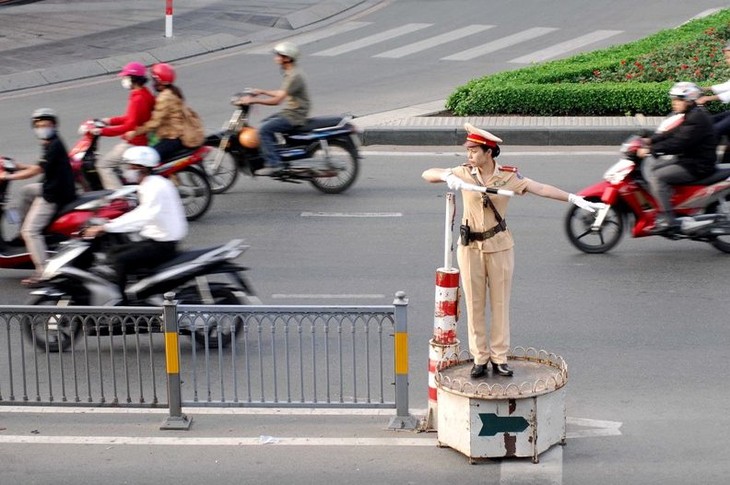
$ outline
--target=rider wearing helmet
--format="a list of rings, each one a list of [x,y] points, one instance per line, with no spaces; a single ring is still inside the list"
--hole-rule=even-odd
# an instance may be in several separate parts
[[[697,100],[697,103],[703,105],[708,102],[715,101],[720,101],[726,104],[730,103],[730,81],[703,88],[703,92],[706,92],[710,95],[702,96]],[[726,111],[713,115],[713,124],[718,143],[723,136],[728,137],[728,145],[730,145],[730,111]],[[728,42],[722,50],[726,63],[730,66],[730,42]],[[725,163],[730,163],[730,150],[726,147],[722,162]]]
[[[701,94],[701,90],[696,84],[689,82],[677,82],[669,91],[673,113],[684,113],[684,120],[674,128],[666,132],[656,133],[646,140],[647,147],[639,150],[639,155],[643,157],[650,153],[655,158],[643,160],[642,172],[657,203],[659,211],[653,232],[662,233],[677,231],[678,225],[671,207],[671,184],[682,184],[697,181],[709,175],[715,170],[716,156],[716,138],[713,130],[711,117],[704,108],[696,103]],[[672,158],[658,158],[665,155],[672,155]]]
[[[121,83],[124,88],[130,91],[127,105],[126,114],[102,119],[108,125],[103,128],[95,128],[91,130],[92,134],[109,137],[121,136],[128,132],[133,130],[147,122],[151,117],[155,102],[155,98],[145,85],[147,81],[145,66],[138,62],[127,63],[119,74],[122,78]],[[122,156],[126,149],[132,146],[146,146],[148,142],[146,134],[141,134],[126,141],[119,143],[108,153],[96,163],[97,171],[102,184],[105,189],[115,190],[123,186],[116,172],[116,167],[122,164]]]
[[[165,160],[185,146],[181,139],[185,127],[184,110],[184,97],[181,90],[174,84],[176,73],[173,67],[166,63],[159,63],[152,66],[150,71],[155,91],[159,92],[150,120],[126,134],[124,138],[131,139],[137,136],[153,132],[157,139],[154,147],[159,153],[161,160]]]
[[[74,179],[66,148],[57,133],[58,118],[54,110],[47,108],[39,108],[32,113],[31,125],[42,147],[42,154],[37,164],[27,164],[17,163],[18,170],[14,173],[0,172],[0,180],[21,180],[44,174],[42,182],[28,184],[23,187],[20,213],[23,218],[20,234],[30,254],[35,267],[35,274],[21,281],[23,285],[31,287],[37,286],[47,258],[45,240],[43,232],[60,208],[76,199]]]
[[[285,108],[263,120],[263,124],[259,127],[260,147],[265,166],[254,173],[258,175],[273,175],[285,168],[276,150],[276,133],[288,133],[305,124],[310,108],[310,100],[304,76],[296,64],[300,54],[299,48],[291,42],[281,42],[274,47],[275,61],[280,67],[284,77],[282,85],[276,90],[268,90],[256,89],[252,90],[252,95],[241,98],[240,102],[244,104],[258,104],[274,106],[285,102]]]
[[[126,299],[124,291],[129,271],[156,266],[173,258],[177,253],[177,243],[187,235],[188,226],[183,205],[176,188],[172,182],[166,178],[152,173],[152,169],[160,163],[159,153],[151,147],[143,146],[134,146],[125,151],[123,156],[125,166],[124,175],[126,180],[133,180],[139,184],[138,191],[139,205],[131,211],[102,225],[90,227],[84,232],[85,236],[93,237],[103,232],[112,233],[123,233],[138,232],[142,240],[114,246],[109,252],[108,256],[117,274],[117,281],[124,303]]]

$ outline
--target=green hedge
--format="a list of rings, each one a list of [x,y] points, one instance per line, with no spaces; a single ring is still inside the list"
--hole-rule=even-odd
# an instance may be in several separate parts
[[[689,80],[704,86],[730,79],[730,71],[720,51],[730,37],[730,8],[711,16],[693,21],[675,29],[665,30],[646,38],[630,43],[524,68],[519,70],[500,73],[473,80],[455,90],[448,98],[446,108],[457,115],[511,114],[545,116],[580,115],[628,115],[636,113],[651,115],[664,115],[671,109],[667,92],[672,83],[681,80]],[[724,108],[718,102],[707,107],[716,111]]]

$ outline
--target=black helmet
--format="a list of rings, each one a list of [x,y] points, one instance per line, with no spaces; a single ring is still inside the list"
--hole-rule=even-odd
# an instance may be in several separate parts
[[[58,120],[56,112],[50,108],[40,108],[33,111],[31,122],[31,126],[35,126],[34,125],[36,121],[47,120],[51,121],[56,125],[58,124]]]

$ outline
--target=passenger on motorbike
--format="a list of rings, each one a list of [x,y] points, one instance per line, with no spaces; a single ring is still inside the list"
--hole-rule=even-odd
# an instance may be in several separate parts
[[[137,61],[126,64],[120,73],[122,86],[130,91],[125,115],[106,118],[102,119],[108,125],[103,128],[93,128],[89,131],[95,135],[110,137],[120,136],[141,126],[150,119],[155,103],[155,98],[145,85],[147,81],[145,66]],[[132,146],[146,146],[148,142],[146,134],[142,133],[121,142],[96,163],[96,167],[101,183],[105,189],[114,190],[121,188],[122,183],[115,169],[121,165],[123,153]]]
[[[636,153],[643,158],[650,154],[655,158],[648,158],[643,162],[642,173],[649,186],[650,191],[656,200],[658,211],[654,233],[667,233],[680,229],[671,206],[672,184],[683,184],[702,179],[714,171],[716,162],[716,138],[713,130],[711,117],[704,108],[696,103],[702,91],[696,84],[689,82],[677,82],[669,90],[673,113],[684,113],[684,121],[676,127],[665,132],[653,134],[650,138],[645,138],[646,147],[640,148]],[[672,158],[659,158],[670,154]]]
[[[157,140],[153,146],[159,154],[161,160],[165,160],[185,146],[180,138],[184,130],[184,97],[182,92],[174,83],[176,76],[175,70],[171,65],[164,63],[159,63],[152,66],[150,70],[155,89],[158,93],[151,117],[147,122],[126,134],[125,139],[130,140],[141,135],[154,132]]]
[[[719,101],[726,104],[730,103],[730,81],[702,88],[703,92],[712,94],[702,96],[697,100],[697,104],[703,105],[708,102]],[[730,145],[730,110],[713,115],[713,124],[718,143],[724,135],[728,138],[728,145]],[[726,63],[730,65],[730,42],[728,42],[722,50]],[[730,150],[726,149],[723,158],[723,163],[730,163]]]
[[[258,175],[273,175],[286,168],[276,151],[276,133],[289,133],[306,123],[310,108],[310,100],[304,76],[296,64],[300,54],[299,48],[291,42],[282,42],[274,47],[275,61],[281,68],[284,78],[281,88],[274,90],[252,89],[252,95],[242,97],[240,102],[244,104],[257,104],[275,106],[285,102],[286,106],[283,110],[266,118],[259,128],[260,148],[264,161],[265,166],[254,173]],[[260,98],[261,94],[266,97]]]
[[[94,237],[102,233],[122,233],[139,232],[142,240],[115,246],[107,255],[116,272],[120,292],[124,296],[129,272],[161,264],[175,257],[177,253],[177,243],[187,235],[188,226],[183,205],[175,185],[168,179],[151,173],[152,169],[160,163],[159,154],[152,147],[130,147],[123,155],[124,162],[127,166],[124,171],[125,180],[139,184],[138,192],[139,204],[136,208],[118,218],[101,225],[89,227],[84,232],[84,237]]]
[[[17,163],[18,170],[13,173],[0,172],[1,180],[21,180],[44,174],[42,182],[29,184],[23,187],[20,214],[23,220],[20,232],[36,269],[32,276],[21,281],[24,286],[33,287],[37,286],[47,258],[47,250],[43,231],[50,222],[59,209],[76,198],[74,178],[65,145],[57,133],[58,119],[54,110],[47,108],[41,108],[33,111],[31,125],[42,146],[42,154],[37,164],[27,164]]]

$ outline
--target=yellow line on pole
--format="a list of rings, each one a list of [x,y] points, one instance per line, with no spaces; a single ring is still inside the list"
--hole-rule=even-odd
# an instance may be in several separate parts
[[[408,374],[408,336],[407,332],[395,332],[395,374]]]
[[[166,358],[166,366],[168,374],[179,374],[179,362],[178,339],[178,334],[175,332],[165,332]]]

